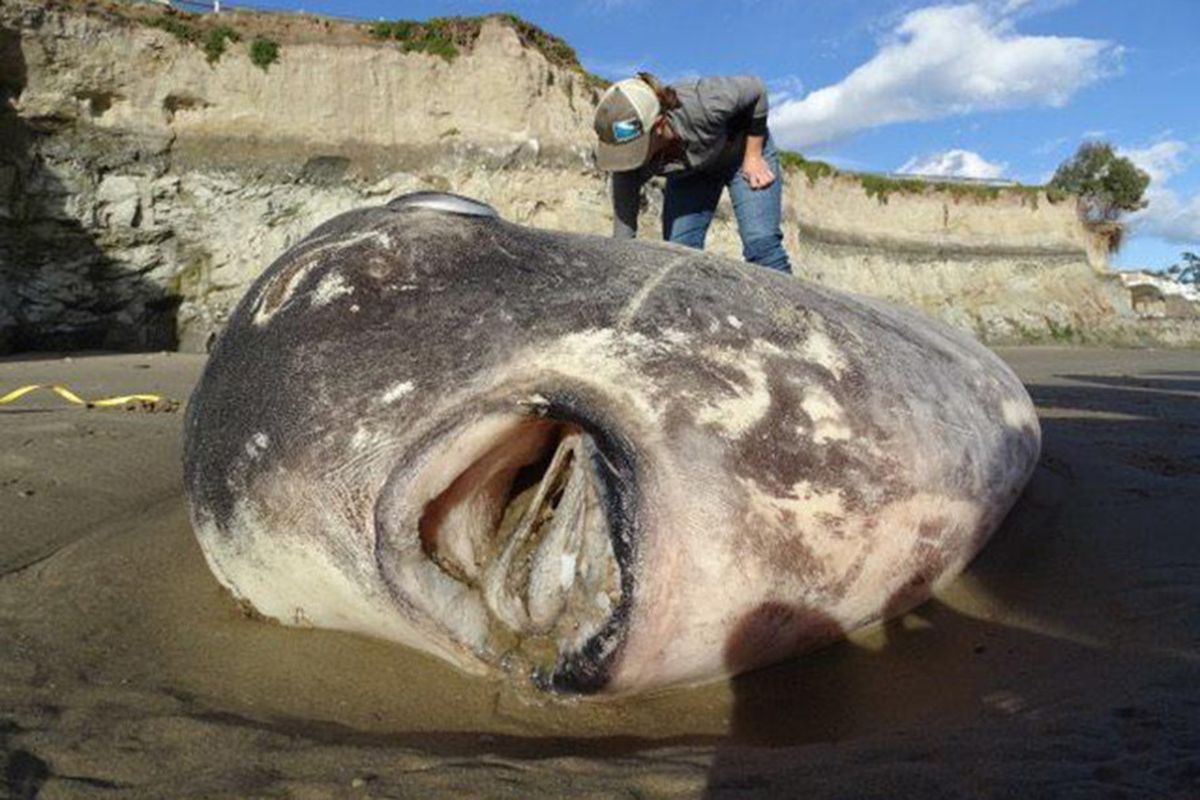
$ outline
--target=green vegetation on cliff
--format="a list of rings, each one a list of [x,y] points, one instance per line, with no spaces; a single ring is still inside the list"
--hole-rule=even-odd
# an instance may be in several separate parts
[[[1093,223],[1115,222],[1121,214],[1142,209],[1148,204],[1143,195],[1150,182],[1150,176],[1125,157],[1118,155],[1110,143],[1090,141],[1082,144],[1073,157],[1059,166],[1049,184],[1061,191],[1078,195],[1081,200],[1081,208],[1086,220]]]
[[[498,18],[506,22],[514,28],[523,44],[539,51],[552,64],[579,72],[591,80],[606,86],[608,82],[603,79],[586,72],[579,61],[576,52],[566,41],[543,30],[511,13],[499,14]]]
[[[242,37],[232,28],[226,25],[218,25],[208,31],[204,38],[204,48],[207,60],[211,64],[217,62],[227,49],[227,43],[238,43]]]
[[[181,42],[187,44],[196,44],[200,38],[200,31],[195,25],[185,19],[172,14],[163,14],[163,15],[145,20],[145,25],[163,30],[172,35]]]
[[[405,52],[420,52],[438,56],[452,62],[459,54],[461,48],[469,48],[479,35],[483,18],[449,17],[436,17],[423,22],[409,20],[381,21],[368,25],[368,32],[377,38],[398,41]]]
[[[1184,251],[1181,256],[1181,261],[1173,265],[1166,270],[1166,274],[1181,283],[1200,287],[1200,255],[1190,251]]]
[[[250,52],[250,56],[252,63],[266,71],[270,65],[278,61],[279,48],[279,44],[273,40],[260,36],[255,39],[251,45]]]
[[[806,175],[810,185],[815,184],[820,178],[837,174],[839,170],[825,162],[807,159],[800,154],[793,151],[780,151],[780,163],[785,171],[797,171]]]
[[[1043,194],[1050,203],[1057,203],[1067,198],[1068,193],[1052,186],[1010,185],[994,185],[953,181],[939,181],[916,177],[901,177],[871,173],[862,173],[840,170],[828,163],[809,159],[794,151],[781,151],[780,162],[784,170],[804,174],[810,186],[827,177],[845,176],[858,181],[867,195],[874,198],[881,204],[886,204],[892,194],[923,194],[931,191],[949,194],[956,200],[971,198],[984,201],[997,199],[1003,196],[1020,196],[1022,202],[1036,208],[1040,198]]]
[[[486,20],[497,20],[514,31],[523,45],[542,54],[550,64],[576,73],[588,88],[605,89],[611,82],[587,71],[581,64],[575,51],[566,41],[511,13],[498,13],[474,17],[458,16],[436,17],[422,21],[401,19],[366,23],[311,15],[253,10],[247,7],[220,14],[191,13],[174,8],[161,11],[155,6],[97,0],[62,0],[77,5],[85,13],[130,21],[166,31],[185,44],[202,47],[210,63],[216,63],[228,49],[229,44],[250,39],[249,54],[254,63],[264,69],[277,61],[282,44],[328,40],[340,44],[353,43],[357,37],[395,42],[406,52],[421,52],[451,62],[474,45]],[[292,25],[290,20],[298,20],[302,24]]]
[[[169,33],[182,43],[202,47],[209,64],[216,64],[228,49],[229,44],[241,42],[243,36],[233,27],[226,24],[214,24],[211,17],[172,10],[157,16],[138,18],[143,24]],[[249,54],[253,62],[265,70],[268,65],[278,60],[279,45],[273,41],[258,36],[250,46]]]
[[[379,21],[366,26],[367,31],[375,38],[398,42],[405,52],[421,52],[441,57],[449,62],[454,61],[463,49],[469,49],[478,37],[484,21],[488,19],[496,19],[514,29],[524,46],[537,50],[553,65],[574,71],[583,77],[587,85],[599,88],[607,86],[607,81],[586,71],[581,64],[574,49],[562,39],[549,33],[511,13],[471,17],[437,17],[422,21],[409,20]]]

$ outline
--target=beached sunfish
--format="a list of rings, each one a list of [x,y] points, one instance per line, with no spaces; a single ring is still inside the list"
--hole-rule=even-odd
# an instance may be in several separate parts
[[[353,631],[419,648],[463,669],[566,692],[619,693],[708,681],[785,658],[917,605],[967,564],[1004,517],[1034,469],[1041,436],[1029,396],[1007,365],[969,337],[910,310],[834,291],[773,271],[677,246],[544,231],[505,222],[487,206],[453,195],[422,193],[344,214],[322,225],[268,268],[243,298],[218,341],[187,410],[185,468],[193,525],[212,572],[237,598],[282,623]]]

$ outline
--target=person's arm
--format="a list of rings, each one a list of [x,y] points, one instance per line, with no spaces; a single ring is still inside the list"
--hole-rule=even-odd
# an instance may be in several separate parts
[[[768,101],[766,87],[759,78],[751,76],[734,79],[740,81],[740,90],[739,101],[742,108],[748,107],[753,103],[750,126],[747,130],[746,144],[741,172],[752,189],[763,189],[768,187],[774,182],[776,177],[762,156],[767,132]]]
[[[741,171],[752,189],[762,189],[771,185],[776,177],[762,157],[767,132],[768,94],[762,80],[755,76],[736,76],[706,78],[701,80],[700,89],[706,112],[715,123],[723,125],[733,124],[747,136]]]
[[[775,181],[776,177],[763,157],[763,149],[765,141],[765,135],[747,134],[746,144],[741,171],[750,187],[755,190],[767,188]]]
[[[639,171],[612,172],[612,196],[614,221],[613,228],[613,238],[630,239],[635,238],[637,232],[640,201],[640,191],[642,180]]]
[[[732,79],[738,87],[738,110],[745,108],[752,108],[750,113],[752,121],[749,133],[753,135],[764,135],[766,131],[766,124],[769,110],[768,93],[762,80],[755,76],[738,76]]]

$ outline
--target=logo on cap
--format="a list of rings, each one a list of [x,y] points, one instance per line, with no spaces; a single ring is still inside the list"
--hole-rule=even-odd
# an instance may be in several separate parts
[[[643,134],[643,128],[641,120],[633,117],[632,119],[624,120],[613,123],[612,130],[615,143],[620,144],[635,139]]]

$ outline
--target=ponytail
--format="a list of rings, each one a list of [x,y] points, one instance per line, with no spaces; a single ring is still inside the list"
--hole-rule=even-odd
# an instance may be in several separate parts
[[[646,72],[638,72],[637,77],[645,83],[648,84],[655,93],[659,101],[661,109],[663,112],[675,109],[681,107],[681,103],[676,92],[672,87],[662,84],[653,74]]]

